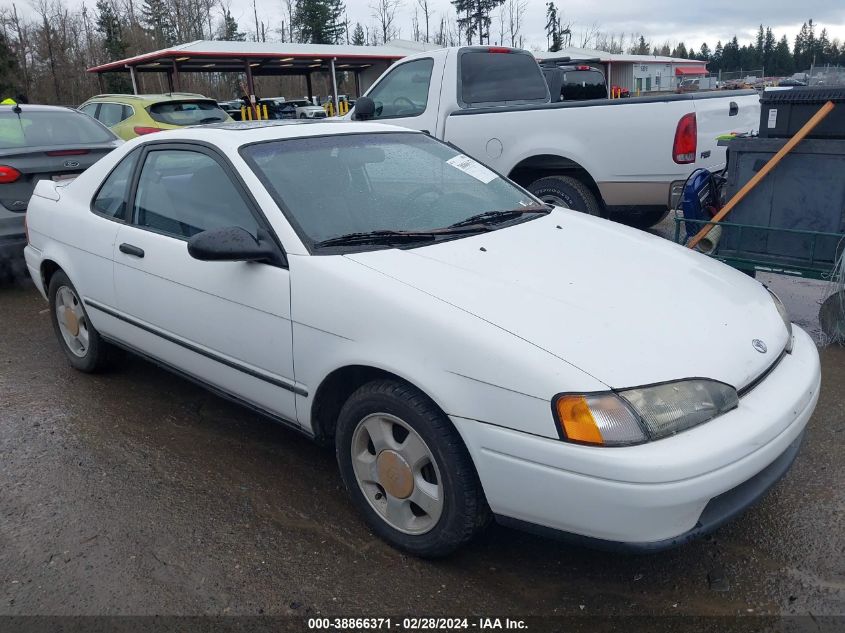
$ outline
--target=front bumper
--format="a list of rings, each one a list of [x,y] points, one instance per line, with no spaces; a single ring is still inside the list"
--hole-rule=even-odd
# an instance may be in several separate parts
[[[677,545],[722,525],[756,500],[785,473],[798,451],[801,436],[818,400],[820,369],[816,347],[806,332],[795,326],[795,347],[760,384],[742,398],[737,410],[675,436],[633,447],[613,448],[577,446],[463,418],[451,418],[464,439],[475,464],[490,507],[502,522],[577,535],[582,543],[596,546],[651,551]]]

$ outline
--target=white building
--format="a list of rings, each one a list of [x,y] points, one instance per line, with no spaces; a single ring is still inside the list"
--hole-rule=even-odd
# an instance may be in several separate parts
[[[569,58],[574,62],[582,61],[602,65],[610,85],[628,89],[632,95],[675,91],[681,80],[688,78],[701,78],[707,76],[706,62],[702,61],[662,56],[624,54],[616,54],[596,50],[570,47],[555,53],[545,52],[534,52],[535,57],[540,61],[551,61]]]

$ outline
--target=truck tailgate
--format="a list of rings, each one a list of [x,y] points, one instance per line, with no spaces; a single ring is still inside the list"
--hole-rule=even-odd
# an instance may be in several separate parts
[[[756,92],[745,91],[733,93],[729,91],[698,94],[694,100],[697,126],[697,144],[696,167],[702,167],[714,171],[722,169],[726,161],[726,147],[718,147],[717,140],[719,136],[733,132],[744,133],[756,131],[759,126],[760,107],[759,96]]]

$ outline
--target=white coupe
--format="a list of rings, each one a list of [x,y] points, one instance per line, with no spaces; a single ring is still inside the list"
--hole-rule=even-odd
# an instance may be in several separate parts
[[[817,350],[806,332],[791,325],[779,300],[751,277],[660,238],[577,212],[545,206],[521,188],[448,145],[425,134],[378,124],[254,122],[169,131],[128,141],[69,184],[41,180],[29,205],[26,259],[32,278],[46,299],[59,343],[72,366],[88,373],[105,367],[116,347],[128,349],[333,447],[349,493],[373,531],[398,548],[423,556],[443,556],[467,541],[494,516],[500,522],[569,537],[587,545],[650,551],[682,543],[719,526],[759,498],[790,467],[818,398],[820,374]]]

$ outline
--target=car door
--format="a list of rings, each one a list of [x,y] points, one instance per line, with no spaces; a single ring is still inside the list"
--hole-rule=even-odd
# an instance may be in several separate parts
[[[269,233],[269,225],[228,161],[206,145],[153,143],[146,146],[132,187],[128,222],[118,230],[114,253],[117,308],[124,322],[120,338],[132,347],[242,401],[289,422],[296,421],[295,393],[305,394],[293,378],[289,274],[286,267],[269,263],[195,260],[187,253],[188,238],[206,229],[239,226],[257,237],[260,231]]]
[[[421,58],[397,65],[368,92],[367,96],[372,99],[375,105],[373,120],[425,131],[433,134],[436,132],[439,94],[438,83],[431,81],[434,62],[433,58]]]

